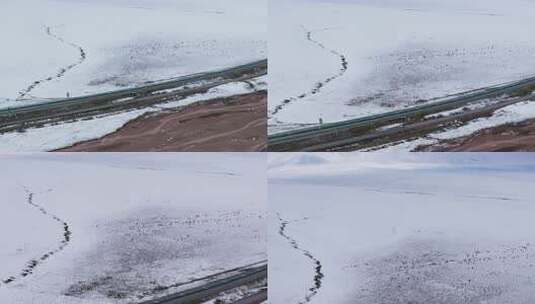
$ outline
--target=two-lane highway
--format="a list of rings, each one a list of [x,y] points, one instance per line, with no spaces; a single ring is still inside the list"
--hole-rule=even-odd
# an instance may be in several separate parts
[[[267,60],[262,60],[230,68],[214,71],[195,74],[165,81],[150,83],[138,87],[86,96],[63,99],[45,103],[5,109],[0,110],[0,134],[15,130],[22,130],[29,127],[37,127],[50,123],[54,123],[59,121],[90,117],[101,114],[105,114],[147,107],[156,104],[205,92],[214,87],[229,83],[249,80],[267,74]]]

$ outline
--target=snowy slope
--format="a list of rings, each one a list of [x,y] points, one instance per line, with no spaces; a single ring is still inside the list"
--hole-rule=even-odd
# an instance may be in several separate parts
[[[0,84],[0,107],[15,103],[17,98],[36,99],[64,97],[68,91],[71,96],[93,93],[138,85],[146,81],[153,81],[232,66],[266,57],[266,30],[267,5],[264,0],[217,0],[185,1],[167,0],[104,1],[66,0],[22,0],[3,3],[0,18],[5,31],[2,40],[0,74],[3,80]]]
[[[0,251],[0,303],[130,303],[178,290],[172,285],[265,259],[265,156],[234,154],[183,154],[160,155],[134,154],[110,154],[0,155],[2,193],[0,223],[2,245]]]
[[[270,96],[269,105],[273,124],[298,124],[317,123],[321,117],[325,123],[383,112],[411,105],[418,100],[433,98],[499,83],[521,79],[534,74],[535,54],[535,43],[528,33],[533,26],[535,2],[526,0],[502,1],[462,1],[458,0],[438,1],[405,0],[399,1],[384,0],[378,1],[363,0],[349,1],[325,0],[321,1],[305,0],[298,1],[276,0],[271,3],[271,11],[269,41],[270,67]]]
[[[304,156],[274,157],[269,161],[278,163],[270,168],[269,198],[270,218],[269,233],[270,279],[270,303],[449,303],[532,303],[535,299],[534,225],[532,219],[535,209],[531,184],[535,175],[535,158],[529,154],[419,154],[415,155],[376,153],[332,156],[320,154],[327,162],[312,164],[295,164]]]
[[[389,145],[379,148],[383,152],[387,152],[402,151],[406,152],[416,150],[419,146],[426,145],[434,145],[439,144],[441,140],[453,139],[470,135],[487,128],[512,123],[519,123],[532,118],[535,117],[535,101],[531,100],[527,100],[522,102],[505,107],[494,112],[492,116],[479,118],[470,122],[465,125],[437,131],[429,134],[424,138],[419,138],[409,141],[404,141]]]

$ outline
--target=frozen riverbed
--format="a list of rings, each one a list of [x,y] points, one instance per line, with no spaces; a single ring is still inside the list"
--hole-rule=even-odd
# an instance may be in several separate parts
[[[213,154],[195,155],[186,153],[178,155],[106,154],[5,155],[0,156],[3,199],[1,203],[0,227],[2,243],[0,251],[0,303],[132,303],[180,290],[180,284],[209,275],[266,259],[265,214],[265,156],[230,154]]]
[[[535,209],[532,198],[534,194],[530,186],[535,174],[535,159],[530,154],[489,154],[395,155],[378,153],[374,155],[328,155],[324,154],[272,157],[270,167],[269,200],[271,215],[269,229],[270,279],[270,301],[274,303],[509,303],[530,303],[534,302],[535,256],[532,215]]]

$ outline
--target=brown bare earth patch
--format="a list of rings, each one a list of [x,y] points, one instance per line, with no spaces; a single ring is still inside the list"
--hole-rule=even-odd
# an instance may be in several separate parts
[[[418,151],[435,152],[518,152],[535,151],[535,119],[531,119],[520,123],[513,123],[485,129],[479,131],[471,135],[454,139],[448,140],[429,146],[422,146],[417,149]]]
[[[267,91],[258,92],[196,103],[170,112],[144,115],[128,123],[117,131],[98,139],[79,143],[72,146],[57,150],[68,152],[171,152],[194,151],[264,151],[267,144]]]

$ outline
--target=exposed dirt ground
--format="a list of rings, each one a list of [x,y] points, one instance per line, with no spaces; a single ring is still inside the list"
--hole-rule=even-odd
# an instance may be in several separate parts
[[[98,139],[79,143],[72,146],[57,150],[68,152],[171,152],[194,151],[264,151],[267,144],[267,91],[261,91],[254,93],[196,103],[172,112],[145,115],[128,123],[117,131]]]
[[[435,145],[418,147],[417,151],[436,152],[516,152],[535,151],[535,119],[518,123],[510,124],[484,129],[471,135],[450,140],[446,140]]]

